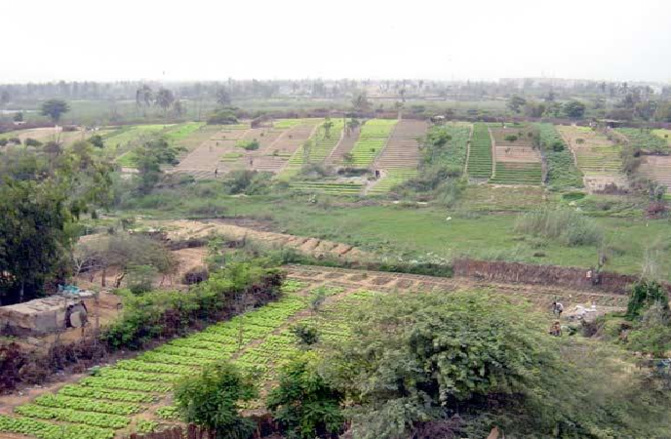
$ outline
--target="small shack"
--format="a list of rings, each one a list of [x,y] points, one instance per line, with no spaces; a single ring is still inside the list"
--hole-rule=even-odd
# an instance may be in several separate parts
[[[76,294],[69,294],[55,295],[22,303],[0,307],[0,333],[4,335],[27,336],[39,336],[63,331],[69,328],[76,328],[84,326],[87,321],[88,309],[92,304],[94,293],[86,291],[81,291]]]

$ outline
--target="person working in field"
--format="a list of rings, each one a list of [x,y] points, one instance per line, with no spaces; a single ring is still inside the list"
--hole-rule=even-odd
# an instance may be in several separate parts
[[[561,321],[557,320],[551,325],[550,329],[549,334],[553,336],[557,336],[558,337],[562,335],[562,331],[560,322]]]
[[[554,301],[552,305],[552,310],[555,315],[559,318],[561,317],[561,313],[563,312],[564,308],[562,303],[555,301]]]

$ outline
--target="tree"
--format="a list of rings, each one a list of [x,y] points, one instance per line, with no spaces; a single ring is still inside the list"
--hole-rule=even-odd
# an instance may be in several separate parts
[[[65,272],[63,249],[70,248],[72,237],[67,226],[73,219],[67,208],[67,195],[60,185],[53,180],[40,183],[29,180],[5,179],[0,188],[0,231],[0,301],[4,304],[20,302],[38,297],[42,294],[45,281],[53,276],[57,277]]]
[[[7,90],[3,90],[0,94],[0,106],[3,106],[10,102],[11,98],[11,97],[8,91]]]
[[[240,402],[250,401],[258,395],[252,378],[241,374],[234,365],[226,362],[212,365],[205,368],[200,376],[188,378],[177,384],[175,391],[175,402],[184,421],[198,425],[208,430],[210,437],[217,439],[245,439],[251,436],[256,425],[251,421],[242,417],[240,413],[241,409]]]
[[[186,114],[186,105],[180,100],[176,100],[173,106],[173,108],[174,114],[178,117],[180,117]]]
[[[322,125],[324,132],[324,137],[326,138],[330,138],[331,134],[331,128],[332,128],[334,124],[330,117],[327,116],[324,123]]]
[[[267,399],[267,406],[276,422],[281,426],[287,438],[292,439],[336,438],[343,428],[345,419],[340,407],[345,395],[330,386],[317,370],[318,362],[318,356],[313,353],[306,353],[291,362],[281,370],[279,386],[271,391]]]
[[[90,143],[95,147],[100,149],[104,148],[104,142],[102,136],[101,136],[97,134],[92,136],[89,140]]]
[[[522,108],[526,103],[525,99],[517,95],[512,95],[509,99],[507,103],[507,107],[512,111],[515,113],[520,113]]]
[[[146,115],[146,108],[151,107],[154,97],[153,90],[148,85],[144,84],[136,90],[136,106],[143,109],[144,114]]]
[[[14,114],[13,119],[14,122],[21,122],[24,120],[24,116],[22,112],[18,112]]]
[[[623,369],[594,368],[595,361],[603,365],[622,360],[620,354],[596,350],[596,346],[570,339],[562,341],[547,335],[547,319],[525,307],[501,296],[475,293],[429,294],[420,295],[406,294],[377,297],[351,317],[356,323],[350,338],[324,348],[327,355],[317,368],[329,386],[344,393],[350,406],[352,436],[359,439],[390,439],[413,437],[486,437],[494,424],[503,429],[507,437],[562,438],[607,436],[615,424],[621,437],[654,437],[669,428],[671,417],[665,413],[668,396],[641,388],[644,378],[633,374],[626,380],[614,379]],[[467,423],[451,425],[445,435],[437,436],[418,436],[427,424],[440,424],[450,420],[456,414]],[[648,396],[654,403],[640,404]]]
[[[165,115],[167,116],[168,109],[172,106],[175,101],[175,97],[172,91],[165,88],[161,88],[157,93],[155,99],[156,104],[163,109]]]
[[[585,104],[576,100],[572,100],[564,104],[563,109],[566,116],[573,119],[580,119],[584,117],[585,112],[586,108]]]
[[[232,102],[230,94],[226,88],[222,87],[217,90],[216,95],[216,101],[221,107],[230,106]]]
[[[70,107],[65,101],[57,99],[50,99],[42,104],[41,110],[41,114],[50,118],[55,125],[60,121],[62,115],[70,111]]]
[[[175,165],[180,162],[177,160],[178,153],[183,149],[172,147],[165,139],[161,138],[152,140],[137,148],[135,153],[138,172],[140,180],[139,188],[141,192],[148,193],[157,184],[161,177],[162,173],[161,165],[166,164]]]
[[[357,93],[354,97],[352,101],[352,105],[355,111],[360,112],[365,112],[370,108],[371,104],[368,99],[366,90],[361,92]]]

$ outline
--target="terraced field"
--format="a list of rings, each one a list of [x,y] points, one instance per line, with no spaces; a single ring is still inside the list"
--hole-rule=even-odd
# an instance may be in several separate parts
[[[420,145],[427,132],[428,125],[425,121],[407,120],[401,120],[396,125],[386,147],[374,162],[373,167],[374,169],[383,171],[383,177],[381,181],[377,182],[369,193],[383,193],[388,192],[391,188],[416,175],[420,160]]]
[[[614,145],[606,136],[587,127],[567,126],[558,126],[557,128],[566,142],[575,154],[578,167],[584,175],[585,186],[592,192],[603,191],[607,186],[612,185],[625,189],[629,186],[626,177],[621,171],[622,164],[620,157],[621,149],[618,145]]]
[[[349,165],[356,167],[366,167],[370,166],[385,147],[397,123],[397,120],[373,119],[365,122],[360,132],[359,138],[351,151],[353,159]]]
[[[490,183],[495,184],[520,185],[540,185],[542,178],[542,168],[540,163],[510,162],[498,162],[497,160],[495,175],[490,181]]]
[[[495,184],[522,185],[538,185],[542,183],[542,168],[540,151],[533,144],[533,131],[527,126],[502,128],[494,127],[490,128],[495,143],[494,152],[496,164],[493,177],[489,182]]]
[[[641,150],[647,153],[668,153],[670,149],[669,145],[664,137],[662,131],[662,136],[655,135],[653,132],[647,129],[631,128],[617,128],[616,131],[625,137],[634,148]]]
[[[646,177],[653,181],[655,181],[667,187],[668,190],[671,191],[671,156],[644,156],[643,160],[639,168],[639,172]]]
[[[671,130],[667,129],[655,129],[650,132],[654,135],[662,139],[667,143],[667,147],[671,149]]]
[[[320,119],[291,119],[276,121],[274,125],[252,129],[246,124],[224,126],[220,127],[219,131],[203,142],[181,161],[173,172],[192,175],[198,179],[215,178],[214,171],[218,169],[218,176],[222,175],[233,170],[248,169],[277,173],[285,167],[290,158],[296,151],[313,133]],[[248,151],[240,147],[240,142],[254,140],[259,143],[259,149]]]
[[[580,188],[584,187],[582,174],[575,164],[575,162],[573,154],[553,125],[548,123],[541,123],[536,125],[539,131],[541,146],[543,148],[547,166],[547,182],[550,187],[556,189],[561,189]]]
[[[305,164],[316,164],[323,163],[333,150],[341,139],[344,126],[344,121],[341,119],[332,119],[332,126],[328,132],[328,136],[323,124],[320,124],[316,131],[309,142],[304,142],[295,152],[289,160],[281,175],[282,178],[289,178],[297,174]]]
[[[470,178],[481,179],[489,179],[492,174],[492,146],[490,134],[486,124],[481,123],[474,124],[467,166],[467,173]]]

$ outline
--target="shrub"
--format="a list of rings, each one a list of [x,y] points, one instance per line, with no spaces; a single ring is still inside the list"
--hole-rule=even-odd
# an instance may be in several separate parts
[[[320,337],[319,332],[316,328],[309,326],[305,324],[297,324],[291,328],[291,332],[297,337],[298,341],[301,346],[310,346],[319,342]]]
[[[641,280],[633,285],[632,291],[628,302],[626,315],[628,319],[632,320],[640,317],[645,310],[656,304],[660,304],[664,309],[669,310],[668,297],[665,289],[658,283],[653,281]]]
[[[518,136],[516,135],[511,135],[513,134],[505,136],[504,140],[505,140],[510,143],[512,143],[518,140]]]
[[[232,125],[238,123],[238,119],[233,109],[229,108],[225,108],[217,110],[209,116],[207,120],[207,124],[212,125]]]
[[[258,150],[260,146],[260,144],[257,139],[254,139],[250,140],[241,140],[236,143],[236,146],[244,149],[248,151]]]
[[[42,142],[32,138],[26,138],[25,142],[23,143],[27,146],[38,147],[42,145]]]
[[[183,282],[188,285],[197,284],[206,281],[209,277],[209,272],[207,267],[202,266],[200,267],[195,267],[189,270],[184,274],[183,278]]]
[[[234,365],[225,362],[212,365],[204,369],[200,376],[188,378],[177,384],[175,391],[175,401],[179,411],[185,421],[203,427],[210,432],[210,436],[219,439],[244,439],[250,437],[254,431],[255,425],[251,420],[243,418],[240,413],[242,408],[240,403],[254,399],[258,394],[252,377],[241,374]]]
[[[193,287],[187,292],[150,291],[139,296],[125,297],[123,314],[101,334],[101,339],[113,350],[122,348],[141,349],[148,341],[158,337],[170,337],[184,333],[190,326],[198,321],[213,321],[236,312],[237,296],[243,294],[245,300],[256,303],[263,303],[278,297],[280,293],[279,288],[285,276],[283,272],[273,268],[265,268],[264,262],[257,260],[247,260],[228,264],[224,269],[212,274],[208,280]]]
[[[296,359],[283,368],[280,373],[279,386],[271,391],[267,400],[267,406],[276,422],[280,425],[288,439],[336,438],[338,433],[343,429],[345,419],[339,405],[344,401],[344,395],[329,385],[317,370],[317,355],[307,353]]]
[[[601,243],[603,239],[603,232],[596,222],[575,211],[567,209],[554,209],[548,208],[526,213],[518,217],[514,228],[518,232],[556,240],[568,246],[596,245]]]

